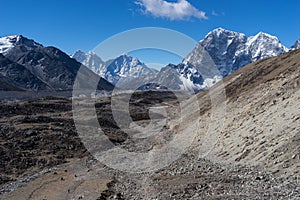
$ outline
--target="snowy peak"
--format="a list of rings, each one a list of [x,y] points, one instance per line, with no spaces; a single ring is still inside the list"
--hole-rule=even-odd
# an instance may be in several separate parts
[[[226,36],[224,37],[233,36],[243,36],[241,37],[245,36],[245,35],[241,33],[228,30],[222,28],[218,28],[216,29],[215,29],[207,34],[205,38],[210,36],[211,35],[215,36],[216,37],[222,37]]]
[[[125,69],[126,68],[135,68],[139,66],[147,67],[146,66],[146,65],[138,60],[138,59],[128,55],[124,54],[125,55],[122,55],[113,60],[113,62],[109,65],[113,65],[117,67]]]
[[[228,30],[221,28],[217,28],[207,34],[203,40],[199,42],[207,42],[205,43],[217,41],[220,42],[221,40],[225,40],[228,42],[223,44],[231,45],[230,44],[230,42],[232,42],[232,40],[238,40],[245,41],[246,39],[246,38],[245,34]],[[222,44],[224,43],[219,43]]]
[[[260,32],[254,36],[248,38],[255,38],[268,39],[277,40],[279,42],[278,38],[275,36],[273,36],[267,33],[263,32]]]
[[[244,45],[247,41],[247,37],[244,34],[232,31],[226,30],[222,28],[218,28],[208,33],[204,39],[200,41],[194,50],[185,58],[183,63],[192,65],[196,67],[204,64],[207,60],[212,64],[211,59],[216,67],[217,66],[220,75],[225,76],[229,74],[233,69],[238,67],[236,62],[241,62],[236,59],[237,55],[242,53],[240,49],[244,49]],[[216,74],[212,74],[210,78],[212,78]]]
[[[105,75],[106,80],[110,81],[111,83],[116,84],[121,78],[131,80],[129,79],[135,78],[152,75],[152,74],[156,73],[156,71],[150,68],[149,68],[143,63],[136,58],[133,57],[128,55],[124,54],[111,61],[107,68]]]
[[[291,48],[292,50],[299,49],[300,47],[300,40],[299,38]]]
[[[19,45],[25,45],[26,47],[33,48],[42,47],[42,45],[35,42],[34,41],[27,38],[21,35],[12,35],[10,36],[1,37],[0,40],[0,53],[2,53],[4,54],[12,48]]]
[[[105,62],[95,53],[91,51],[89,51],[86,55],[86,53],[80,50],[79,50],[75,52],[71,57],[75,59],[76,60],[81,63],[89,61],[93,59],[94,59],[103,63]]]
[[[281,44],[278,38],[269,34],[261,32],[260,32],[256,35],[248,38],[246,45],[247,50],[248,50],[251,55],[251,58],[252,62],[261,59],[265,58],[279,55],[288,51],[288,48],[287,48]]]
[[[16,42],[18,42],[20,38],[20,35],[12,35],[14,36],[10,36],[2,37],[0,39],[0,53],[4,53],[7,52],[7,51],[15,46]]]
[[[86,54],[86,59],[84,63],[85,66],[89,66],[91,70],[97,73],[98,74],[102,75],[103,70],[104,70],[103,68],[105,67],[105,63],[98,55],[93,52],[92,53],[91,51]]]
[[[78,50],[70,57],[74,58],[77,61],[88,67],[90,69],[95,73],[101,76],[102,78],[104,75],[105,67],[105,63],[98,55],[91,51],[86,54],[86,53],[80,50]]]
[[[83,51],[79,50],[77,51],[72,55],[71,54],[71,58],[73,58],[77,61],[81,63],[85,61],[87,57],[85,53]]]

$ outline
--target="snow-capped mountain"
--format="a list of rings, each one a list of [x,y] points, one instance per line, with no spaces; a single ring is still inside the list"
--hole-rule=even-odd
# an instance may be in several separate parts
[[[83,51],[79,50],[77,51],[72,55],[70,57],[75,59],[77,61],[81,63],[83,63],[87,58],[87,56]]]
[[[299,38],[291,48],[292,50],[299,49],[300,47],[300,40]]]
[[[251,61],[253,62],[261,59],[270,57],[277,56],[284,53],[289,51],[289,49],[285,47],[285,46],[281,44],[278,38],[269,34],[261,32],[260,32],[256,35],[248,38],[246,45],[246,52],[248,52],[251,56]]]
[[[158,73],[134,78],[126,82],[121,82],[120,88],[125,89],[137,89],[142,90],[155,89],[159,89],[166,90],[164,89],[177,90],[181,90],[193,93],[199,91],[203,89],[207,89],[220,80],[221,77],[215,76],[212,78],[205,78],[201,75],[201,71],[197,67],[193,67],[188,65],[180,64],[176,65],[172,64],[168,64],[168,65],[162,68]]]
[[[99,75],[111,83],[116,84],[121,79],[122,82],[127,82],[134,78],[153,75],[158,72],[157,71],[148,67],[143,63],[136,58],[125,54],[118,57],[114,59],[104,62],[99,56],[92,52],[86,54],[81,51],[76,51],[72,57],[86,66]]]
[[[126,82],[130,80],[131,79],[145,76],[149,76],[154,74],[158,72],[157,71],[148,67],[143,63],[136,58],[132,57],[128,55],[121,55],[112,61],[106,68],[106,72],[104,78],[110,82],[114,84],[115,84],[121,79],[122,82],[126,81]]]
[[[202,73],[202,70],[197,67],[195,67],[190,65],[180,64],[176,65],[170,64],[165,67],[157,74],[155,79],[153,79],[153,82],[158,83],[163,88],[168,88],[174,90],[182,90],[194,92],[194,91],[198,91],[202,89],[206,89],[210,87],[218,81],[219,81],[221,77],[219,76],[214,76],[211,78],[205,78]]]
[[[102,77],[106,76],[105,75],[105,72],[106,64],[98,55],[91,51],[86,54],[83,52],[79,50],[75,52],[71,57],[75,59],[79,62],[86,66],[94,72]]]
[[[34,41],[24,37],[21,35],[11,35],[13,36],[9,36],[1,37],[0,40],[0,53],[4,54],[6,53],[12,48],[19,45],[26,45],[26,47],[31,48],[42,47],[42,45],[37,43]]]
[[[237,68],[236,65],[240,66],[242,64],[246,64],[250,62],[249,58],[244,58],[240,60],[237,58],[244,52],[240,50],[245,49],[244,45],[247,41],[247,37],[243,34],[235,32],[229,31],[220,28],[214,30],[206,35],[206,37],[198,43],[194,50],[183,60],[183,64],[188,65],[194,66],[196,67],[200,65],[208,59],[211,59],[218,68],[222,76],[226,75],[230,72],[232,68]],[[209,53],[204,57],[202,55],[206,53]]]
[[[207,52],[215,64],[219,71],[221,76],[223,77],[252,62],[265,58],[279,55],[288,51],[288,48],[287,48],[281,44],[277,37],[261,32],[256,35],[248,38],[245,34],[226,30],[221,28],[219,28],[214,30],[207,34],[205,38],[199,42],[195,49],[184,59],[183,64],[197,66],[199,65],[199,60],[203,62],[202,56],[203,50],[207,51]]]

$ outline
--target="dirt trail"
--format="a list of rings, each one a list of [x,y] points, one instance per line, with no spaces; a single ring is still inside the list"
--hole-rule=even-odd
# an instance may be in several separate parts
[[[80,160],[73,160],[68,164],[61,167],[61,169],[43,175],[31,181],[24,186],[19,188],[12,192],[3,195],[1,199],[21,200],[19,199],[34,200],[47,199],[47,200],[78,199],[84,199],[93,200],[98,198],[103,191],[107,190],[107,184],[111,182],[108,174],[102,174],[99,166],[93,170],[89,169],[86,165],[85,159]]]

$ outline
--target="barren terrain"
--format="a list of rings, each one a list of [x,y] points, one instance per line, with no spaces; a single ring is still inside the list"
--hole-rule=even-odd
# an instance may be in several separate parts
[[[180,157],[166,167],[147,173],[131,173],[112,169],[94,159],[81,142],[75,128],[73,120],[71,100],[60,98],[49,98],[1,103],[0,130],[1,155],[0,172],[0,199],[7,199],[201,199],[300,199],[300,128],[299,124],[300,116],[300,49],[280,56],[259,61],[251,64],[230,75],[216,85],[209,91],[200,92],[197,97],[200,109],[194,107],[193,99],[182,102],[181,107],[172,93],[157,92],[137,93],[131,98],[130,113],[133,120],[141,125],[147,125],[150,120],[148,113],[150,107],[161,103],[169,116],[162,137],[151,137],[146,140],[137,139],[121,130],[113,118],[110,107],[110,98],[106,97],[97,100],[96,106],[99,124],[112,143],[120,147],[135,152],[146,152],[158,149],[178,135],[192,136],[195,132],[195,138],[187,138],[193,142]],[[163,116],[158,112],[154,119],[161,120]]]

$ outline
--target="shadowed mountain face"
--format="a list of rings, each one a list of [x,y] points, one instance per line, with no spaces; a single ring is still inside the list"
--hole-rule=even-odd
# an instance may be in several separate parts
[[[9,41],[12,42],[11,47],[5,51],[1,57],[2,75],[10,79],[14,79],[13,84],[20,87],[35,91],[71,91],[73,88],[74,82],[76,78],[78,70],[81,68],[82,79],[79,88],[83,89],[86,87],[90,87],[90,80],[99,80],[97,90],[112,90],[113,86],[109,83],[95,74],[87,68],[58,49],[54,47],[45,47],[21,36],[16,36],[15,40],[11,37]],[[17,75],[23,78],[22,79],[18,79]],[[19,71],[19,73],[15,72]]]
[[[5,57],[1,54],[0,55],[0,71],[2,83],[1,86],[1,90],[8,90],[6,91],[15,90],[34,90],[32,91],[45,90],[50,89],[50,87],[34,75],[24,66],[14,62]]]
[[[8,58],[24,66],[30,70],[34,74],[42,80],[46,82],[55,90],[68,90],[72,89],[76,74],[81,65],[74,60],[69,58],[68,56],[59,50],[53,47],[48,47],[36,48],[31,50],[22,45],[12,48],[6,55]]]

